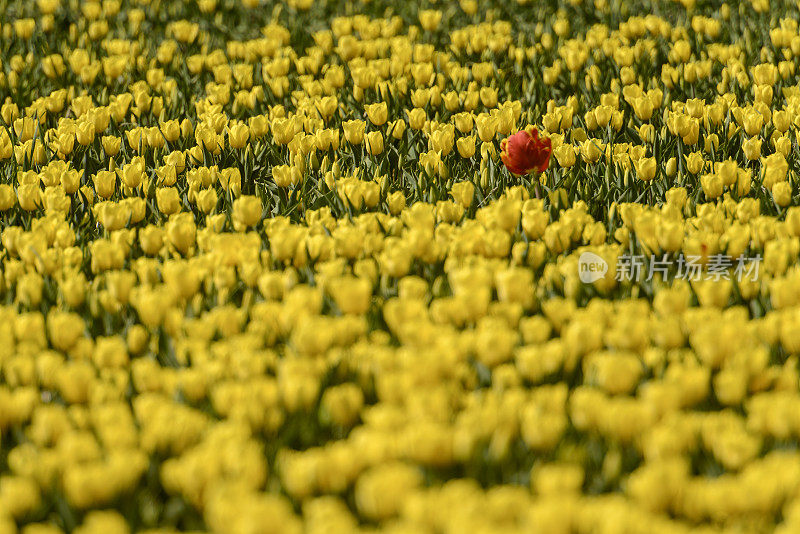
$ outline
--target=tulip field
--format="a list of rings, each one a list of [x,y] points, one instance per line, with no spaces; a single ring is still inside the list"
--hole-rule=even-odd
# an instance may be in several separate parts
[[[121,0],[0,0],[0,534],[112,534],[198,532],[233,534],[441,533],[646,534],[669,533],[800,533],[800,3],[781,0]]]

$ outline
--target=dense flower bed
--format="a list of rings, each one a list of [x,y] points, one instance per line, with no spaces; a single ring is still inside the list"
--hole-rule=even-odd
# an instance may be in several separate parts
[[[572,0],[568,2],[293,0],[0,0],[0,533],[261,532],[545,532],[549,533],[794,532],[800,530],[800,266],[798,5],[774,1]]]

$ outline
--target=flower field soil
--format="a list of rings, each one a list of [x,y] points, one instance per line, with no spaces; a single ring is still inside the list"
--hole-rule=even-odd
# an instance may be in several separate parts
[[[780,533],[800,532],[800,71],[800,7],[783,0],[437,0],[0,0],[0,534],[267,533]]]

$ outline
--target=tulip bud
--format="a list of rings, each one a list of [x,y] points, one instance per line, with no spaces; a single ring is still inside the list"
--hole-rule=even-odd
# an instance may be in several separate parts
[[[473,183],[469,181],[457,182],[452,187],[450,193],[453,198],[457,202],[463,207],[467,209],[472,205],[475,192],[475,187]]]
[[[677,161],[675,157],[671,157],[667,162],[665,172],[668,177],[674,177],[677,171]]]
[[[457,148],[459,155],[463,158],[467,159],[472,157],[475,153],[476,149],[476,145],[474,136],[466,136],[458,139],[456,143]]]
[[[261,200],[257,197],[249,195],[244,195],[234,201],[233,206],[233,212],[232,216],[234,225],[239,232],[249,227],[253,227],[261,220],[262,212],[262,205]]]
[[[171,215],[180,211],[181,211],[181,199],[177,189],[170,187],[163,187],[156,190],[156,194],[157,206],[160,212],[165,215]]]
[[[686,160],[686,167],[688,171],[692,174],[698,174],[702,169],[704,165],[704,160],[701,152],[694,152],[687,155]]]
[[[723,193],[723,185],[722,180],[717,174],[706,174],[701,177],[701,185],[707,199],[712,200],[717,198]]]
[[[743,142],[742,147],[745,156],[749,161],[753,161],[759,159],[761,155],[762,140],[758,137],[752,137]]]
[[[406,204],[406,199],[404,195],[401,191],[397,191],[392,193],[387,196],[387,203],[390,213],[395,216],[401,213]]]
[[[657,168],[656,167],[656,161],[654,157],[640,158],[636,163],[636,174],[638,179],[645,181],[650,181],[655,177]]]
[[[782,207],[786,207],[791,204],[792,196],[792,190],[791,186],[787,181],[781,181],[783,182],[778,182],[772,186],[772,193],[773,199],[778,206]]]
[[[383,137],[380,131],[373,131],[366,135],[366,144],[367,150],[371,155],[376,156],[382,153],[384,149]]]
[[[248,142],[250,135],[249,127],[243,123],[238,123],[229,130],[229,143],[232,148],[237,149],[243,148]]]

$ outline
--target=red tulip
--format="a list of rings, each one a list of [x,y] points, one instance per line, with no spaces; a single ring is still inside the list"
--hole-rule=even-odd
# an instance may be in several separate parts
[[[544,172],[548,167],[552,151],[550,138],[539,138],[537,129],[533,127],[528,127],[503,140],[501,144],[501,159],[511,173],[518,175],[524,175],[533,171]]]

